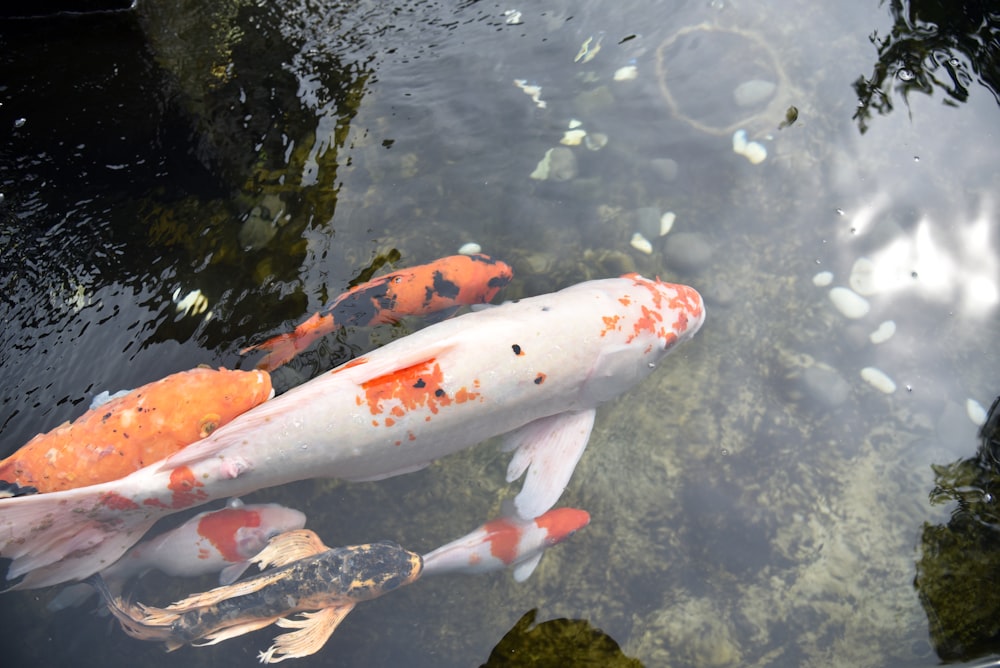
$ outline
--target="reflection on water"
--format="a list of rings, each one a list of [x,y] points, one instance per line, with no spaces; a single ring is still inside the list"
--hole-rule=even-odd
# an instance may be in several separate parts
[[[944,102],[951,105],[966,102],[975,88],[984,87],[1000,102],[1000,50],[996,38],[1000,28],[1000,12],[986,3],[975,1],[953,3],[936,0],[894,0],[887,5],[894,21],[891,29],[883,32],[875,30],[869,38],[879,54],[871,77],[859,77],[853,85],[860,102],[854,117],[862,134],[870,125],[873,111],[885,116],[893,110],[893,94],[898,93],[908,105],[910,93],[917,92],[929,95],[939,92],[946,96]]]
[[[551,550],[526,584],[503,575],[430,579],[359,608],[309,664],[478,666],[527,609],[541,618],[587,619],[645,665],[933,665],[939,650],[913,577],[931,558],[923,532],[949,521],[948,509],[928,502],[944,465],[973,456],[984,408],[998,392],[996,159],[989,137],[997,121],[992,14],[932,19],[928,4],[779,2],[765,8],[724,2],[548,2],[516,9],[461,2],[287,2],[276,3],[144,3],[128,13],[0,22],[7,77],[0,117],[11,138],[0,160],[2,442],[5,453],[82,411],[94,393],[137,385],[197,364],[247,366],[238,349],[297,323],[389,258],[386,270],[433,260],[471,242],[515,266],[508,298],[549,291],[588,278],[634,271],[692,284],[707,297],[708,319],[700,335],[634,392],[600,410],[592,441],[561,503],[588,509],[593,522],[572,541]],[[389,539],[425,552],[501,511],[506,460],[491,443],[411,475],[364,485],[310,480],[253,495],[306,511],[309,525],[330,545]],[[166,655],[83,611],[44,612],[54,590],[6,594],[0,613],[18,663],[118,665],[122,654],[151,665],[245,665],[267,642],[260,634]],[[424,324],[418,321],[331,335],[274,376],[281,390]],[[151,575],[138,583],[137,599],[160,604],[210,585]],[[767,154],[756,165],[733,150],[736,132]],[[888,114],[894,86],[902,86],[908,113]],[[531,178],[547,155],[551,177]],[[859,89],[858,72],[875,72]]]

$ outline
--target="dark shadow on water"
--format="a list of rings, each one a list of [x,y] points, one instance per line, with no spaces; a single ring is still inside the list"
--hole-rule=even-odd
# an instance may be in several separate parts
[[[1000,7],[989,0],[965,0],[958,2],[943,0],[893,0],[888,3],[894,25],[886,36],[874,31],[869,39],[876,49],[878,57],[870,76],[861,76],[852,84],[858,98],[858,108],[854,116],[861,134],[866,133],[874,114],[887,115],[894,110],[894,99],[898,94],[908,105],[908,96],[915,92],[931,95],[938,93],[943,94],[945,104],[955,106],[968,100],[974,82],[987,88],[1000,104]]]

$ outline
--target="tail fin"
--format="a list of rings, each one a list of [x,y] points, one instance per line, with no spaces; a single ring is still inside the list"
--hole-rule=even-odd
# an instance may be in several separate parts
[[[300,352],[306,349],[317,339],[334,330],[335,326],[332,316],[315,313],[304,322],[296,327],[293,332],[280,334],[267,340],[260,344],[242,349],[241,354],[257,350],[264,350],[268,352],[257,365],[257,369],[262,369],[270,372],[290,361]]]
[[[148,625],[143,622],[146,612],[144,607],[129,602],[111,592],[101,575],[97,574],[88,578],[86,582],[95,588],[110,612],[118,621],[124,631],[131,637],[143,640],[162,641],[168,644],[168,650],[179,648],[184,643],[172,643],[172,635],[170,626],[161,627]]]
[[[108,566],[115,561],[149,529],[160,515],[150,509],[117,509],[106,503],[113,482],[99,485],[51,493],[0,499],[0,557],[10,560],[5,583],[0,583],[0,590],[31,589],[84,578]]]

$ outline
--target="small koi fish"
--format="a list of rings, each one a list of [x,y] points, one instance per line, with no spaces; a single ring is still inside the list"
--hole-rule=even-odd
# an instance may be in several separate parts
[[[192,577],[219,572],[219,584],[226,585],[236,581],[250,565],[250,559],[264,549],[270,539],[282,533],[303,528],[307,517],[302,512],[277,504],[245,504],[233,498],[225,508],[198,514],[174,529],[138,544],[116,562],[100,573],[110,592],[119,594],[128,580],[142,575],[151,570],[158,570],[173,577]],[[51,612],[80,604],[91,595],[92,589],[85,583],[66,587],[46,606]]]
[[[545,550],[561,542],[589,523],[590,517],[586,511],[573,508],[558,508],[549,511],[534,519],[526,520],[513,516],[502,517],[486,523],[465,536],[423,555],[424,575],[452,573],[484,573],[513,566],[514,579],[518,582],[524,582],[537,566]]]
[[[273,396],[270,377],[263,371],[235,371],[200,367],[170,375],[97,405],[76,419],[35,437],[0,463],[0,480],[8,482],[6,496],[18,496],[28,486],[42,493],[72,489],[116,480],[175,453],[187,445],[204,438],[234,418]]]
[[[258,363],[257,368],[272,371],[288,362],[318,339],[340,327],[349,326],[364,327],[398,322],[403,316],[442,313],[450,316],[459,306],[486,303],[511,281],[513,273],[509,265],[482,254],[449,256],[430,263],[390,273],[358,285],[338,297],[324,308],[296,327],[293,332],[280,334],[262,343],[242,349],[242,355],[259,349],[269,351]]]
[[[329,549],[312,530],[296,530],[277,536],[252,561],[262,568],[274,567],[252,578],[185,598],[164,608],[129,603],[114,595],[98,575],[90,579],[127,634],[138,639],[164,642],[168,652],[190,643],[197,646],[210,645],[274,624],[296,630],[276,637],[271,647],[257,656],[262,663],[276,663],[286,659],[308,656],[320,650],[341,622],[357,603],[375,598],[416,581],[422,572],[422,557],[391,542],[384,542]]]

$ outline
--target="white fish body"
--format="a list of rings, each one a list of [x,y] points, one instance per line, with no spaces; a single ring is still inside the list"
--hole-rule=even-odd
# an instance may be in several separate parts
[[[126,582],[151,570],[158,570],[173,577],[193,577],[218,572],[221,585],[233,583],[249,566],[251,558],[261,551],[273,536],[305,527],[306,516],[300,511],[277,504],[245,504],[234,498],[225,508],[197,514],[179,526],[135,545],[117,561],[100,573],[108,589],[118,595]],[[53,611],[81,603],[94,592],[90,585],[82,583],[64,589],[46,606]]]
[[[514,503],[519,517],[535,518],[556,504],[586,446],[597,406],[631,388],[648,375],[664,355],[699,329],[705,316],[701,298],[694,289],[630,274],[619,278],[589,281],[552,293],[505,304],[437,323],[338,367],[255,408],[169,458],[116,481],[73,490],[0,500],[0,556],[13,560],[6,576],[12,588],[33,588],[86,577],[118,559],[159,517],[199,504],[305,478],[331,477],[354,481],[379,479],[420,469],[435,460],[504,433],[515,452],[507,476],[512,481],[527,471],[526,480]]]
[[[527,579],[537,566],[545,550],[561,542],[590,522],[589,514],[585,511],[573,508],[557,508],[548,511],[537,518],[523,519],[516,517],[504,517],[490,521],[462,537],[423,555],[423,575],[459,573],[478,574],[512,567],[515,581],[522,582]]]

